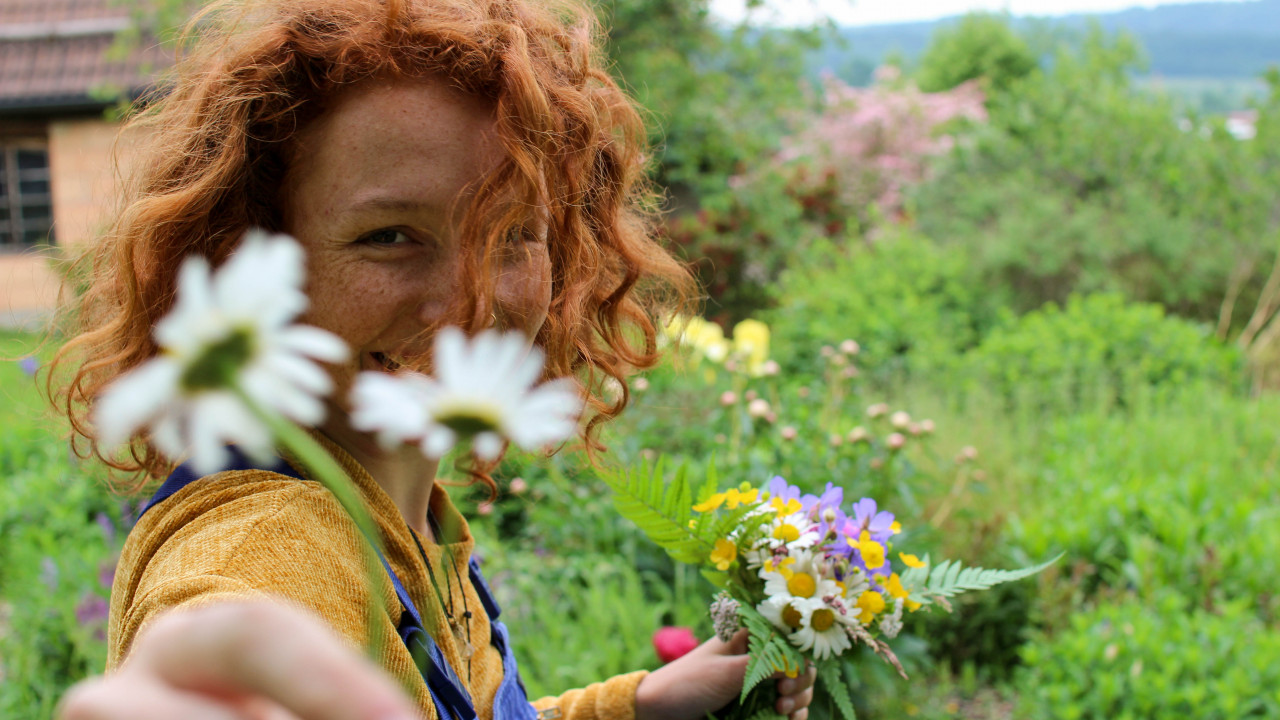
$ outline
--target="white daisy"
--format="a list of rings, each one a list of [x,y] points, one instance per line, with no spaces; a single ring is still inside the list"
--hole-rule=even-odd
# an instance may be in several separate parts
[[[819,598],[795,600],[795,604],[801,618],[801,627],[789,636],[789,640],[802,650],[813,652],[814,658],[820,661],[829,656],[838,656],[851,647],[852,643],[845,629],[852,620],[848,615],[843,615]]]
[[[389,447],[401,442],[417,441],[425,455],[439,459],[461,440],[470,440],[476,457],[489,461],[500,456],[505,440],[532,451],[562,441],[574,435],[583,404],[574,382],[564,377],[533,387],[543,371],[543,354],[538,348],[529,349],[523,333],[486,330],[469,340],[459,328],[448,327],[437,332],[434,342],[434,377],[413,373],[360,373],[352,390],[353,427],[378,434],[380,441]]]
[[[790,550],[799,550],[812,548],[820,539],[817,527],[803,511],[775,518],[767,526],[765,540],[772,547],[778,547],[784,545]]]
[[[766,581],[765,592],[767,596],[789,595],[798,598],[820,598],[830,595],[840,595],[840,589],[834,580],[826,576],[821,565],[822,557],[805,550],[798,550],[787,557],[777,561],[771,559],[765,561],[759,572],[759,576]]]
[[[799,629],[802,625],[801,600],[785,594],[768,597],[757,606],[757,611],[777,628],[783,632],[789,634]]]
[[[174,308],[156,325],[154,336],[161,354],[119,378],[105,390],[95,406],[93,419],[101,446],[115,449],[149,426],[154,446],[171,459],[190,453],[196,472],[209,473],[222,468],[228,457],[228,442],[263,460],[270,458],[274,444],[271,432],[242,399],[247,398],[260,411],[274,413],[307,426],[320,423],[325,413],[321,398],[332,391],[332,380],[317,361],[338,362],[349,352],[340,338],[318,328],[289,324],[308,304],[302,289],[305,254],[292,238],[251,231],[231,258],[214,273],[204,257],[189,257],[180,268]]]
[[[787,554],[793,551],[810,549],[819,542],[820,538],[817,529],[802,511],[785,516],[772,518],[762,524],[762,534],[744,554],[748,568],[753,569],[761,567],[765,561],[775,556],[780,548]],[[767,505],[763,505],[751,514],[775,514]]]
[[[843,590],[842,597],[848,600],[855,601],[860,597],[862,593],[870,589],[871,585],[869,579],[864,571],[859,567],[853,566],[846,571],[843,580],[838,583],[843,585]],[[855,606],[854,610],[856,613],[857,609]]]

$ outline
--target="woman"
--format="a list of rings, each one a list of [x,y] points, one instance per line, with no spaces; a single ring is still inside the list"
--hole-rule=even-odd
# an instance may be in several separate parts
[[[225,261],[244,232],[255,226],[295,236],[306,250],[310,306],[304,321],[333,332],[352,348],[351,360],[330,367],[341,400],[358,372],[423,364],[433,331],[443,325],[520,329],[546,351],[549,375],[578,377],[596,414],[584,438],[623,408],[598,399],[600,381],[654,364],[655,316],[661,300],[688,298],[689,278],[653,240],[643,170],[643,130],[634,107],[601,69],[591,14],[567,2],[543,5],[527,0],[253,0],[216,3],[191,24],[193,44],[168,91],[135,121],[148,138],[115,224],[96,250],[90,284],[74,314],[83,327],[58,361],[77,366],[63,400],[83,449],[119,469],[163,477],[172,466],[143,435],[125,457],[108,455],[86,419],[103,386],[156,353],[150,329],[172,306],[178,265],[191,254]],[[388,452],[351,426],[347,406],[335,399],[317,436],[353,478],[381,533],[387,571],[402,583],[405,597],[369,593],[360,536],[325,489],[287,467],[238,469],[194,481],[148,510],[129,537],[113,587],[107,678],[80,685],[62,706],[62,717],[388,717],[435,716],[522,717],[532,714],[517,681],[492,600],[466,564],[473,544],[465,523],[434,479],[438,468],[414,449]],[[626,675],[534,703],[545,718],[702,718],[739,694],[746,662],[743,635],[727,645],[715,639],[659,671]],[[463,698],[463,712],[443,701],[415,664],[400,630],[408,606],[427,608],[423,621]],[[812,674],[780,681],[779,711],[803,720],[811,697]],[[373,603],[381,669],[376,671],[352,649],[368,639],[368,601]]]

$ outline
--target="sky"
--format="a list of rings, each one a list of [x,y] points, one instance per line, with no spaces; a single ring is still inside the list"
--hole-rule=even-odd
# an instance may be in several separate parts
[[[863,25],[928,20],[962,14],[974,10],[1007,10],[1016,15],[1059,15],[1083,12],[1108,12],[1134,7],[1151,7],[1175,2],[1149,0],[766,0],[770,8],[763,11],[767,18],[771,13],[775,23],[802,24],[825,15],[844,25]],[[743,16],[744,0],[712,0],[711,5],[714,13],[727,19],[738,20]],[[1212,2],[1235,2],[1241,0],[1206,0]]]

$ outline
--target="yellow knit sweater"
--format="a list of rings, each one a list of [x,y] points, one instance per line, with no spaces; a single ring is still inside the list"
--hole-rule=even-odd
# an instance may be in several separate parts
[[[151,509],[133,529],[124,547],[112,590],[108,637],[108,673],[121,665],[139,632],[163,611],[252,598],[277,598],[308,608],[329,622],[353,647],[363,647],[368,638],[367,600],[374,597],[382,665],[407,689],[429,718],[437,717],[426,685],[397,632],[402,607],[387,581],[371,597],[359,532],[330,493],[318,483],[258,470],[225,472],[200,479]],[[385,556],[423,616],[423,622],[474,701],[480,719],[492,718],[492,702],[502,677],[502,658],[490,642],[490,624],[468,575],[467,563],[475,543],[465,522],[438,483],[430,499],[431,512],[444,528],[459,528],[450,545],[423,544],[443,593],[451,593],[454,610],[471,609],[470,642],[476,650],[468,663],[449,628],[414,539],[398,508],[361,466],[334,444],[320,438],[354,481],[383,539]],[[558,706],[565,720],[633,720],[635,691],[645,674],[642,670],[534,702],[539,710]],[[453,563],[447,583],[443,575],[446,561]]]

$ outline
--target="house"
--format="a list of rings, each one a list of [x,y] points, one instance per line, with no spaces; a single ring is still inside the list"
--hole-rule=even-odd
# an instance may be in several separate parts
[[[148,43],[123,59],[113,59],[109,53],[117,34],[131,23],[128,6],[112,0],[0,0],[0,326],[35,325],[48,317],[56,299],[58,279],[50,260],[60,251],[87,242],[101,226],[112,197],[112,152],[119,126],[106,118],[106,110],[115,103],[109,89],[135,97],[149,86],[155,73],[171,61],[172,53]]]

